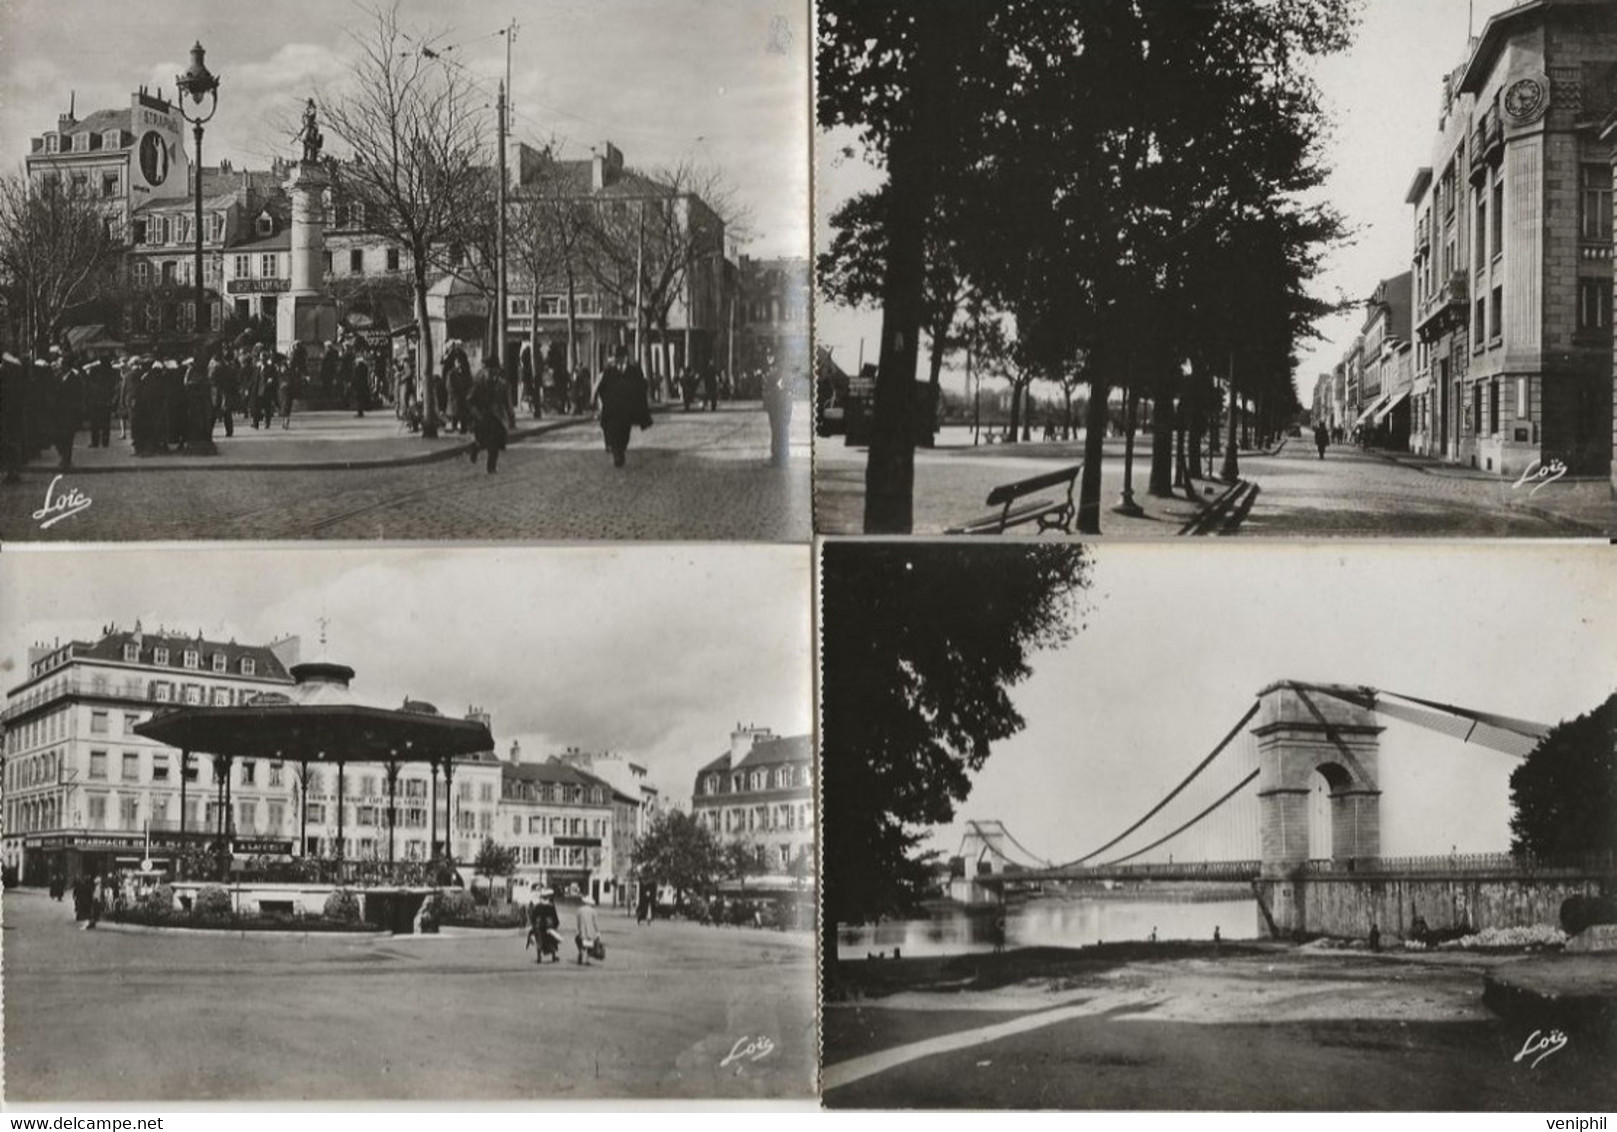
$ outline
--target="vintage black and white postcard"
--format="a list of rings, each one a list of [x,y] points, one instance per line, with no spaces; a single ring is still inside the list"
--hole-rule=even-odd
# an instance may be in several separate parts
[[[6,1106],[450,1103],[813,1100],[816,1087],[814,912],[817,888],[811,742],[810,550],[806,547],[655,546],[610,548],[197,550],[180,573],[169,552],[37,548],[0,555],[0,602],[8,611],[0,654],[4,674],[4,1081]]]
[[[809,537],[808,72],[812,38],[807,0],[519,0],[503,6],[449,6],[418,0],[228,4],[167,0],[155,6],[9,0],[0,10],[0,341],[5,354],[0,536],[7,540],[300,539],[614,539],[804,541]]]
[[[1597,537],[1613,534],[1613,146],[1617,133],[1617,7],[1604,0],[1306,0],[1300,3],[932,4],[914,7],[825,0],[818,5],[816,202],[816,529],[826,534],[1067,533],[1132,539],[1212,534],[1281,537]]]
[[[1232,545],[1197,551],[1171,544],[889,540],[826,542],[822,555],[823,1103],[832,1108],[1360,1111],[1601,1113],[1617,1096],[1610,1069],[1612,1001],[1617,992],[1617,852],[1612,763],[1617,721],[1617,580],[1607,548],[1594,546]]]

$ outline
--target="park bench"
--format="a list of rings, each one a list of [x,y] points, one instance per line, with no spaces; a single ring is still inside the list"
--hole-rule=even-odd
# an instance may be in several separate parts
[[[1082,463],[995,487],[988,495],[986,505],[1000,509],[949,530],[948,534],[1000,534],[1009,528],[1023,523],[1036,522],[1041,533],[1052,528],[1069,534],[1076,512],[1073,495],[1076,480],[1082,469]],[[1065,483],[1065,497],[1027,497]]]

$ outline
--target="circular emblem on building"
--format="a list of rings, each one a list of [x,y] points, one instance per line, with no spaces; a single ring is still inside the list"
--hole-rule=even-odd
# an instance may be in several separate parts
[[[1505,90],[1502,101],[1504,112],[1511,122],[1518,125],[1535,121],[1543,115],[1548,103],[1548,80],[1541,76],[1524,77],[1513,83]]]
[[[166,178],[169,170],[169,156],[167,146],[162,135],[155,131],[148,131],[142,137],[139,149],[139,159],[141,171],[147,182],[154,186],[162,184]]]

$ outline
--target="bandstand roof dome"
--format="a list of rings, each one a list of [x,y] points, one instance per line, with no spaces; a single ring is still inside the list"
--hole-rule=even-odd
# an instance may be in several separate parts
[[[384,707],[361,698],[350,687],[355,670],[346,665],[322,659],[291,666],[294,685],[283,691],[262,694],[246,704],[227,707],[177,706],[162,710],[135,729],[137,733],[181,750],[230,757],[347,762],[422,762],[474,754],[493,749],[493,737],[484,722],[445,717],[421,702],[406,700],[401,708]]]

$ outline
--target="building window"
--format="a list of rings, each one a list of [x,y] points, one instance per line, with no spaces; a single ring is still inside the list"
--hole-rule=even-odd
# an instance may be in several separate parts
[[[91,725],[90,729],[92,734],[107,734],[109,726],[108,712],[103,710],[94,710],[91,714]]]
[[[124,781],[139,781],[139,754],[135,752],[124,752],[122,756],[121,776]]]
[[[333,253],[329,250],[325,250],[322,254],[323,272],[329,275],[333,270]]]
[[[135,727],[140,723],[140,715],[132,713],[125,713],[123,716],[123,733],[127,735],[135,733]]]
[[[510,296],[509,301],[509,314],[513,317],[528,317],[532,312],[531,299],[523,296]]]
[[[256,781],[256,761],[252,760],[244,760],[241,765],[241,785],[248,786],[255,785]]]
[[[1585,277],[1578,280],[1578,313],[1577,326],[1580,331],[1607,331],[1611,325],[1613,298],[1613,280],[1609,278],[1593,278]]]
[[[1496,174],[1492,190],[1491,223],[1491,245],[1492,255],[1497,258],[1503,254],[1504,186],[1502,176]]]
[[[1591,241],[1610,241],[1612,237],[1612,171],[1608,164],[1588,164],[1580,167],[1580,196],[1582,207],[1582,221],[1581,228],[1583,239]]]
[[[171,698],[171,686],[165,682],[156,682],[154,681],[151,686],[152,698],[158,702],[170,702]]]
[[[188,669],[198,669],[200,666],[200,653],[196,650],[188,649],[183,652],[183,666]]]
[[[60,150],[60,139],[59,135],[52,133],[45,134],[45,142],[46,152],[50,154],[57,154]]]
[[[325,805],[322,803],[310,802],[307,807],[307,819],[309,823],[319,825],[326,822]]]
[[[240,663],[241,675],[251,676],[255,675],[256,669],[256,661],[251,658],[243,658]]]
[[[1497,286],[1493,289],[1491,298],[1489,336],[1491,341],[1496,342],[1502,337],[1502,287]]]
[[[120,176],[115,172],[102,174],[102,197],[111,198],[119,196]]]
[[[243,800],[238,803],[236,830],[240,833],[256,833],[256,816],[257,804],[256,800]]]
[[[258,217],[256,224],[256,231],[259,236],[268,236],[274,234],[274,223],[272,217],[266,214]]]
[[[237,255],[233,257],[234,269],[234,274],[236,278],[251,278],[251,260],[250,256],[244,255]]]
[[[227,671],[227,658],[225,654],[221,652],[216,652],[212,657],[212,670],[217,673],[223,673]]]
[[[1479,191],[1476,195],[1476,210],[1474,236],[1475,244],[1475,270],[1479,272],[1485,268],[1487,261],[1487,196]]]
[[[91,751],[88,776],[92,779],[104,780],[107,776],[107,751]]]
[[[169,780],[170,768],[168,755],[163,753],[154,753],[152,765],[152,781],[157,782],[165,782]]]
[[[278,256],[272,253],[261,255],[260,264],[260,276],[267,279],[276,278],[278,274]]]
[[[1498,435],[1501,430],[1500,405],[1500,392],[1498,379],[1492,379],[1489,384],[1489,431],[1491,435]]]
[[[169,653],[167,647],[157,646],[153,652],[153,664],[160,666],[166,666],[169,662]]]
[[[183,702],[190,705],[199,705],[201,702],[200,688],[196,685],[185,685],[183,692]]]
[[[358,248],[350,249],[349,258],[349,270],[351,274],[364,274],[364,256],[363,249]]]
[[[560,296],[546,295],[539,298],[538,312],[540,316],[560,316],[563,312],[563,301]]]
[[[1486,302],[1485,298],[1480,297],[1475,300],[1474,311],[1473,341],[1475,346],[1479,348],[1484,344],[1486,329]]]
[[[106,795],[92,795],[87,798],[87,811],[90,830],[104,830],[106,823]]]
[[[386,252],[386,269],[391,272],[395,272],[400,270],[400,249],[389,247]]]

